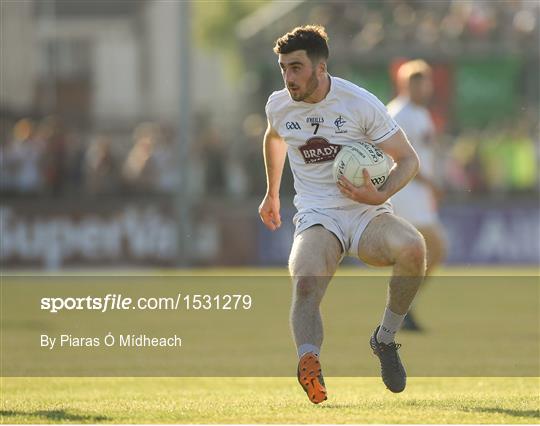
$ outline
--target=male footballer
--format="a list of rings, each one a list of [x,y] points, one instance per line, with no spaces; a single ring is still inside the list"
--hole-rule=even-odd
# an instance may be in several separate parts
[[[433,88],[431,67],[424,60],[414,60],[403,63],[399,68],[397,74],[398,96],[388,104],[388,112],[409,137],[421,161],[421,167],[415,178],[404,188],[391,199],[396,214],[404,218],[414,225],[424,237],[426,244],[426,276],[430,274],[433,270],[445,257],[446,246],[443,232],[438,215],[437,201],[440,196],[440,191],[434,178],[436,174],[435,165],[435,127],[430,114],[426,106],[432,96]],[[401,328],[413,331],[422,331],[421,327],[410,309]]]
[[[404,219],[394,216],[389,198],[406,185],[418,172],[419,162],[417,155],[398,125],[388,114],[383,104],[371,93],[345,80],[329,75],[327,70],[328,38],[324,27],[311,25],[296,28],[278,39],[274,48],[286,88],[271,94],[266,105],[268,126],[264,136],[264,157],[267,179],[267,192],[259,208],[260,218],[269,229],[275,230],[281,226],[279,190],[285,159],[287,154],[294,177],[296,214],[293,220],[295,225],[294,241],[289,258],[289,268],[293,283],[293,297],[291,311],[291,326],[299,357],[298,380],[312,402],[317,404],[328,398],[318,357],[324,337],[319,307],[330,280],[344,255],[356,256],[366,263],[376,266],[393,266],[393,274],[389,284],[387,301],[380,325],[375,328],[369,344],[380,360],[383,383],[393,392],[402,392],[406,384],[406,374],[398,353],[399,346],[394,339],[425,274],[425,243],[418,231]],[[395,163],[385,184],[378,189],[371,183],[368,172],[364,170],[365,185],[356,187],[343,177],[337,183],[333,180],[332,163],[339,149],[345,145],[353,145],[359,141],[365,141],[375,145],[391,156]]]

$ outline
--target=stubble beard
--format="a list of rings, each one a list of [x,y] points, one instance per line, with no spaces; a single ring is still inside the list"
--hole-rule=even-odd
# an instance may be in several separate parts
[[[295,95],[289,91],[289,92],[291,96],[294,101],[303,101],[312,95],[318,87],[319,83],[315,71],[313,71],[313,72],[309,80],[308,80],[306,89],[304,93]]]

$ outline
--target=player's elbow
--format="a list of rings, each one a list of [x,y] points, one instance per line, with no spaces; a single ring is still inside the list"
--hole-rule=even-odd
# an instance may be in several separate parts
[[[398,159],[394,159],[397,165],[398,165],[405,175],[410,176],[410,179],[412,179],[418,174],[420,166],[420,161],[418,156],[415,150],[411,148],[411,149],[401,155]]]
[[[420,169],[420,160],[417,154],[415,152],[414,155],[413,162],[414,166],[414,169],[413,167],[414,172],[413,176],[416,176],[418,173]]]
[[[414,149],[411,149],[410,153],[408,157],[408,161],[410,164],[411,171],[412,177],[414,177],[418,174],[420,167],[420,160],[418,155]]]

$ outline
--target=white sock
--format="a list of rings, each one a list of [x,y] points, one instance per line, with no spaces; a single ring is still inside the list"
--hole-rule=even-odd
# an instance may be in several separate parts
[[[318,356],[320,352],[320,348],[314,345],[310,344],[303,344],[298,347],[297,351],[299,358],[300,358],[307,353],[312,352],[316,354]]]
[[[403,321],[406,315],[399,315],[394,313],[387,307],[385,310],[381,324],[376,337],[378,342],[388,344],[393,342],[396,333],[400,328]]]

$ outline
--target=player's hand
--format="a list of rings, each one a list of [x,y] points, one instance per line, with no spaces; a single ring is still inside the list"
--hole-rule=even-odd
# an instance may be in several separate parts
[[[339,178],[337,184],[340,191],[345,197],[358,202],[370,205],[379,205],[384,203],[388,198],[384,192],[378,190],[371,181],[369,173],[366,169],[363,169],[364,184],[360,187],[356,187],[347,179],[343,176]]]
[[[281,226],[280,207],[280,202],[279,197],[275,197],[267,194],[264,198],[260,205],[258,210],[261,219],[267,228],[273,231],[277,229]]]

